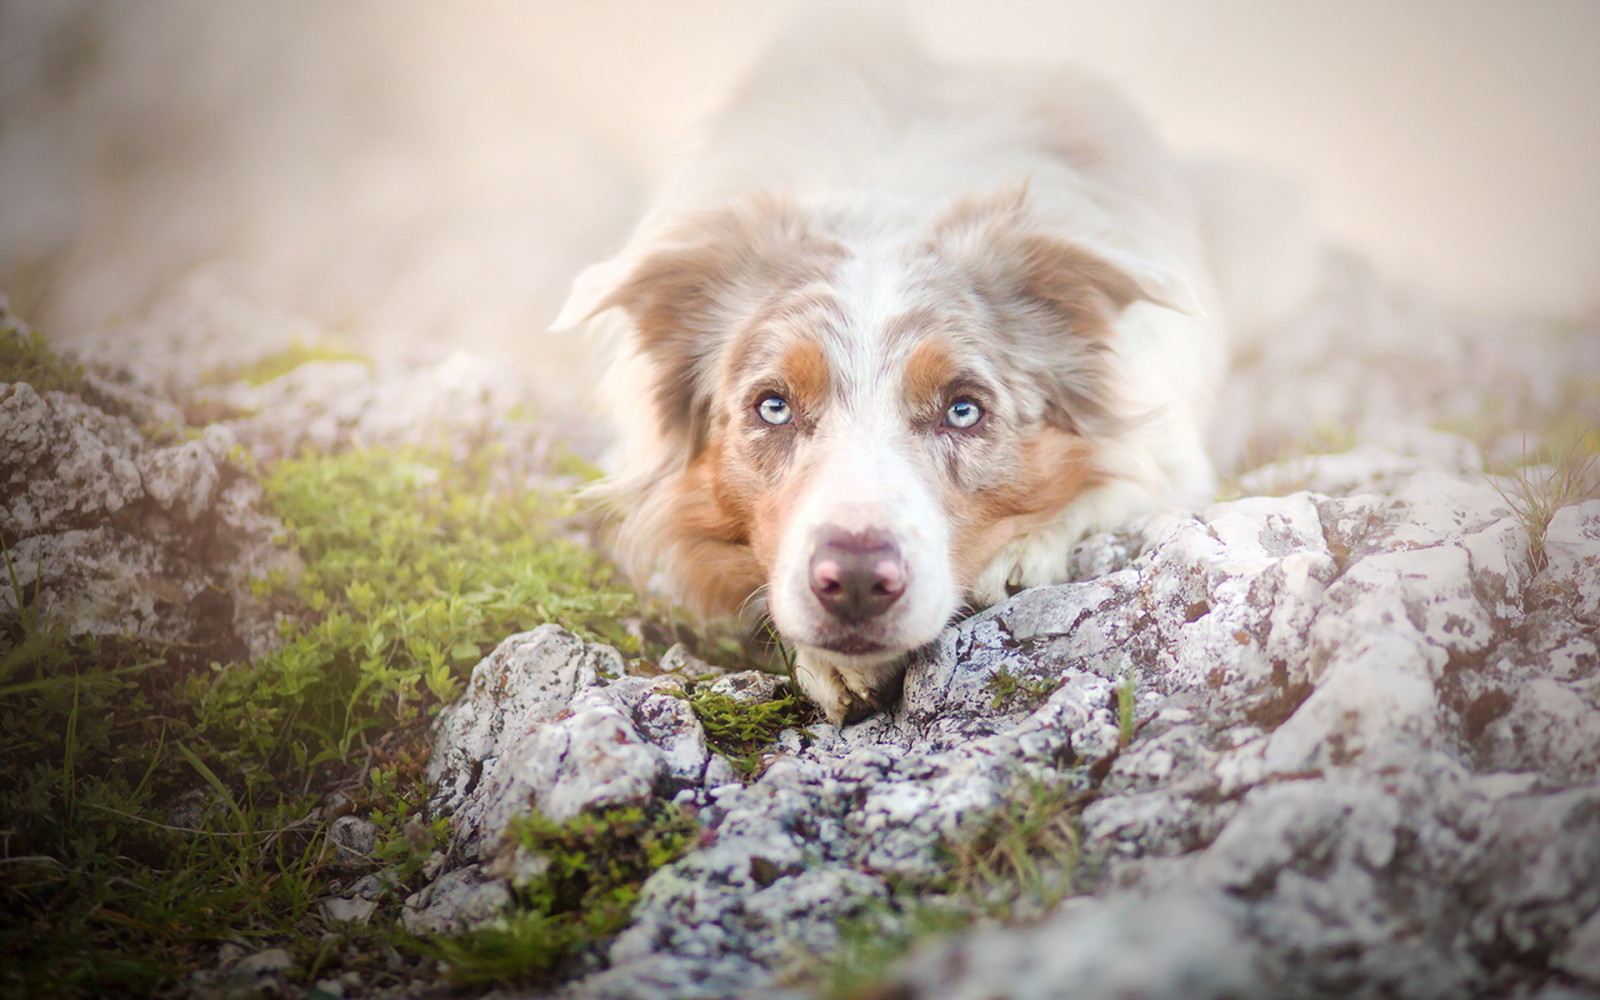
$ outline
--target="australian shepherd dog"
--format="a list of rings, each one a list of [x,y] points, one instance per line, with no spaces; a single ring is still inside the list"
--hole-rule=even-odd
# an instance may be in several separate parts
[[[859,720],[896,697],[908,654],[929,643],[965,608],[993,603],[1022,588],[1065,581],[1074,542],[1163,506],[1204,501],[1215,487],[1199,429],[1224,366],[1225,351],[1186,180],[1139,118],[1106,88],[1071,73],[945,68],[918,51],[901,32],[858,25],[788,36],[714,119],[619,255],[583,273],[555,328],[588,326],[611,334],[607,406],[619,426],[613,473],[603,488],[618,512],[618,552],[636,575],[705,615],[767,615],[794,651],[799,684],[836,725]]]

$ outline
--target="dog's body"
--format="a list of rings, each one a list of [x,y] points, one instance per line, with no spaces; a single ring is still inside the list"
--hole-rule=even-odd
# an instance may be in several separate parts
[[[765,605],[782,636],[795,646],[800,683],[836,724],[863,716],[896,690],[906,652],[931,642],[965,603],[992,603],[1016,588],[1065,581],[1070,546],[1081,537],[1165,505],[1203,500],[1214,488],[1199,429],[1227,355],[1182,178],[1136,117],[1106,90],[1074,76],[944,70],[884,32],[859,32],[848,45],[801,40],[744,86],[619,257],[584,274],[558,324],[608,326],[616,336],[610,405],[619,422],[618,468],[606,488],[621,512],[619,550],[637,573],[703,613],[726,616]]]

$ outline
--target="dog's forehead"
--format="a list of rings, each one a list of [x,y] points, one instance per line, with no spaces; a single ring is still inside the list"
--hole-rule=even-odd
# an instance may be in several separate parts
[[[736,392],[777,381],[795,388],[806,386],[805,396],[820,403],[822,395],[859,407],[870,400],[900,406],[909,394],[920,399],[959,374],[990,373],[991,361],[982,344],[986,322],[981,301],[961,275],[936,267],[912,251],[894,250],[846,255],[828,275],[775,291],[756,310],[728,356],[725,385]]]

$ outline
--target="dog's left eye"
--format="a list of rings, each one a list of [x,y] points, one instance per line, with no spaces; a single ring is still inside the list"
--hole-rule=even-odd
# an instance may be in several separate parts
[[[949,406],[945,412],[944,419],[944,425],[956,429],[968,429],[977,424],[983,415],[983,410],[977,403],[969,399],[958,399]]]
[[[757,406],[757,411],[763,421],[772,425],[781,425],[788,424],[792,419],[792,412],[787,401],[780,396],[773,395],[762,399]]]

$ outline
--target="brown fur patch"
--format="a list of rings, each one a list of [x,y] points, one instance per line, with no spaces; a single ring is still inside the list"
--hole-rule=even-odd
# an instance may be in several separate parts
[[[636,343],[655,369],[655,397],[663,428],[687,445],[691,456],[703,445],[711,410],[704,382],[718,354],[725,350],[735,327],[776,292],[823,277],[845,252],[843,246],[810,232],[805,214],[789,202],[769,196],[752,198],[732,208],[693,215],[662,241],[662,248],[645,259],[594,311],[620,307],[631,313],[637,332]]]
[[[825,352],[819,344],[811,340],[805,340],[789,345],[780,357],[778,368],[780,375],[790,391],[790,406],[805,414],[816,414],[824,404],[832,381],[831,373]]]
[[[947,344],[937,339],[923,340],[912,351],[905,368],[905,395],[913,413],[942,405],[947,386],[960,374],[957,363]]]
[[[1025,441],[1022,447],[1023,468],[1018,479],[997,488],[946,498],[954,522],[952,563],[959,581],[967,587],[988,562],[1009,542],[1031,530],[1044,526],[1072,501],[1101,482],[1102,477],[1091,461],[1094,445],[1082,437],[1047,425]]]
[[[714,447],[702,452],[684,473],[670,483],[660,519],[651,518],[662,535],[651,543],[674,553],[682,600],[690,607],[711,617],[736,614],[750,594],[765,584],[765,572],[749,544],[750,529],[747,502],[722,483],[720,449]]]

